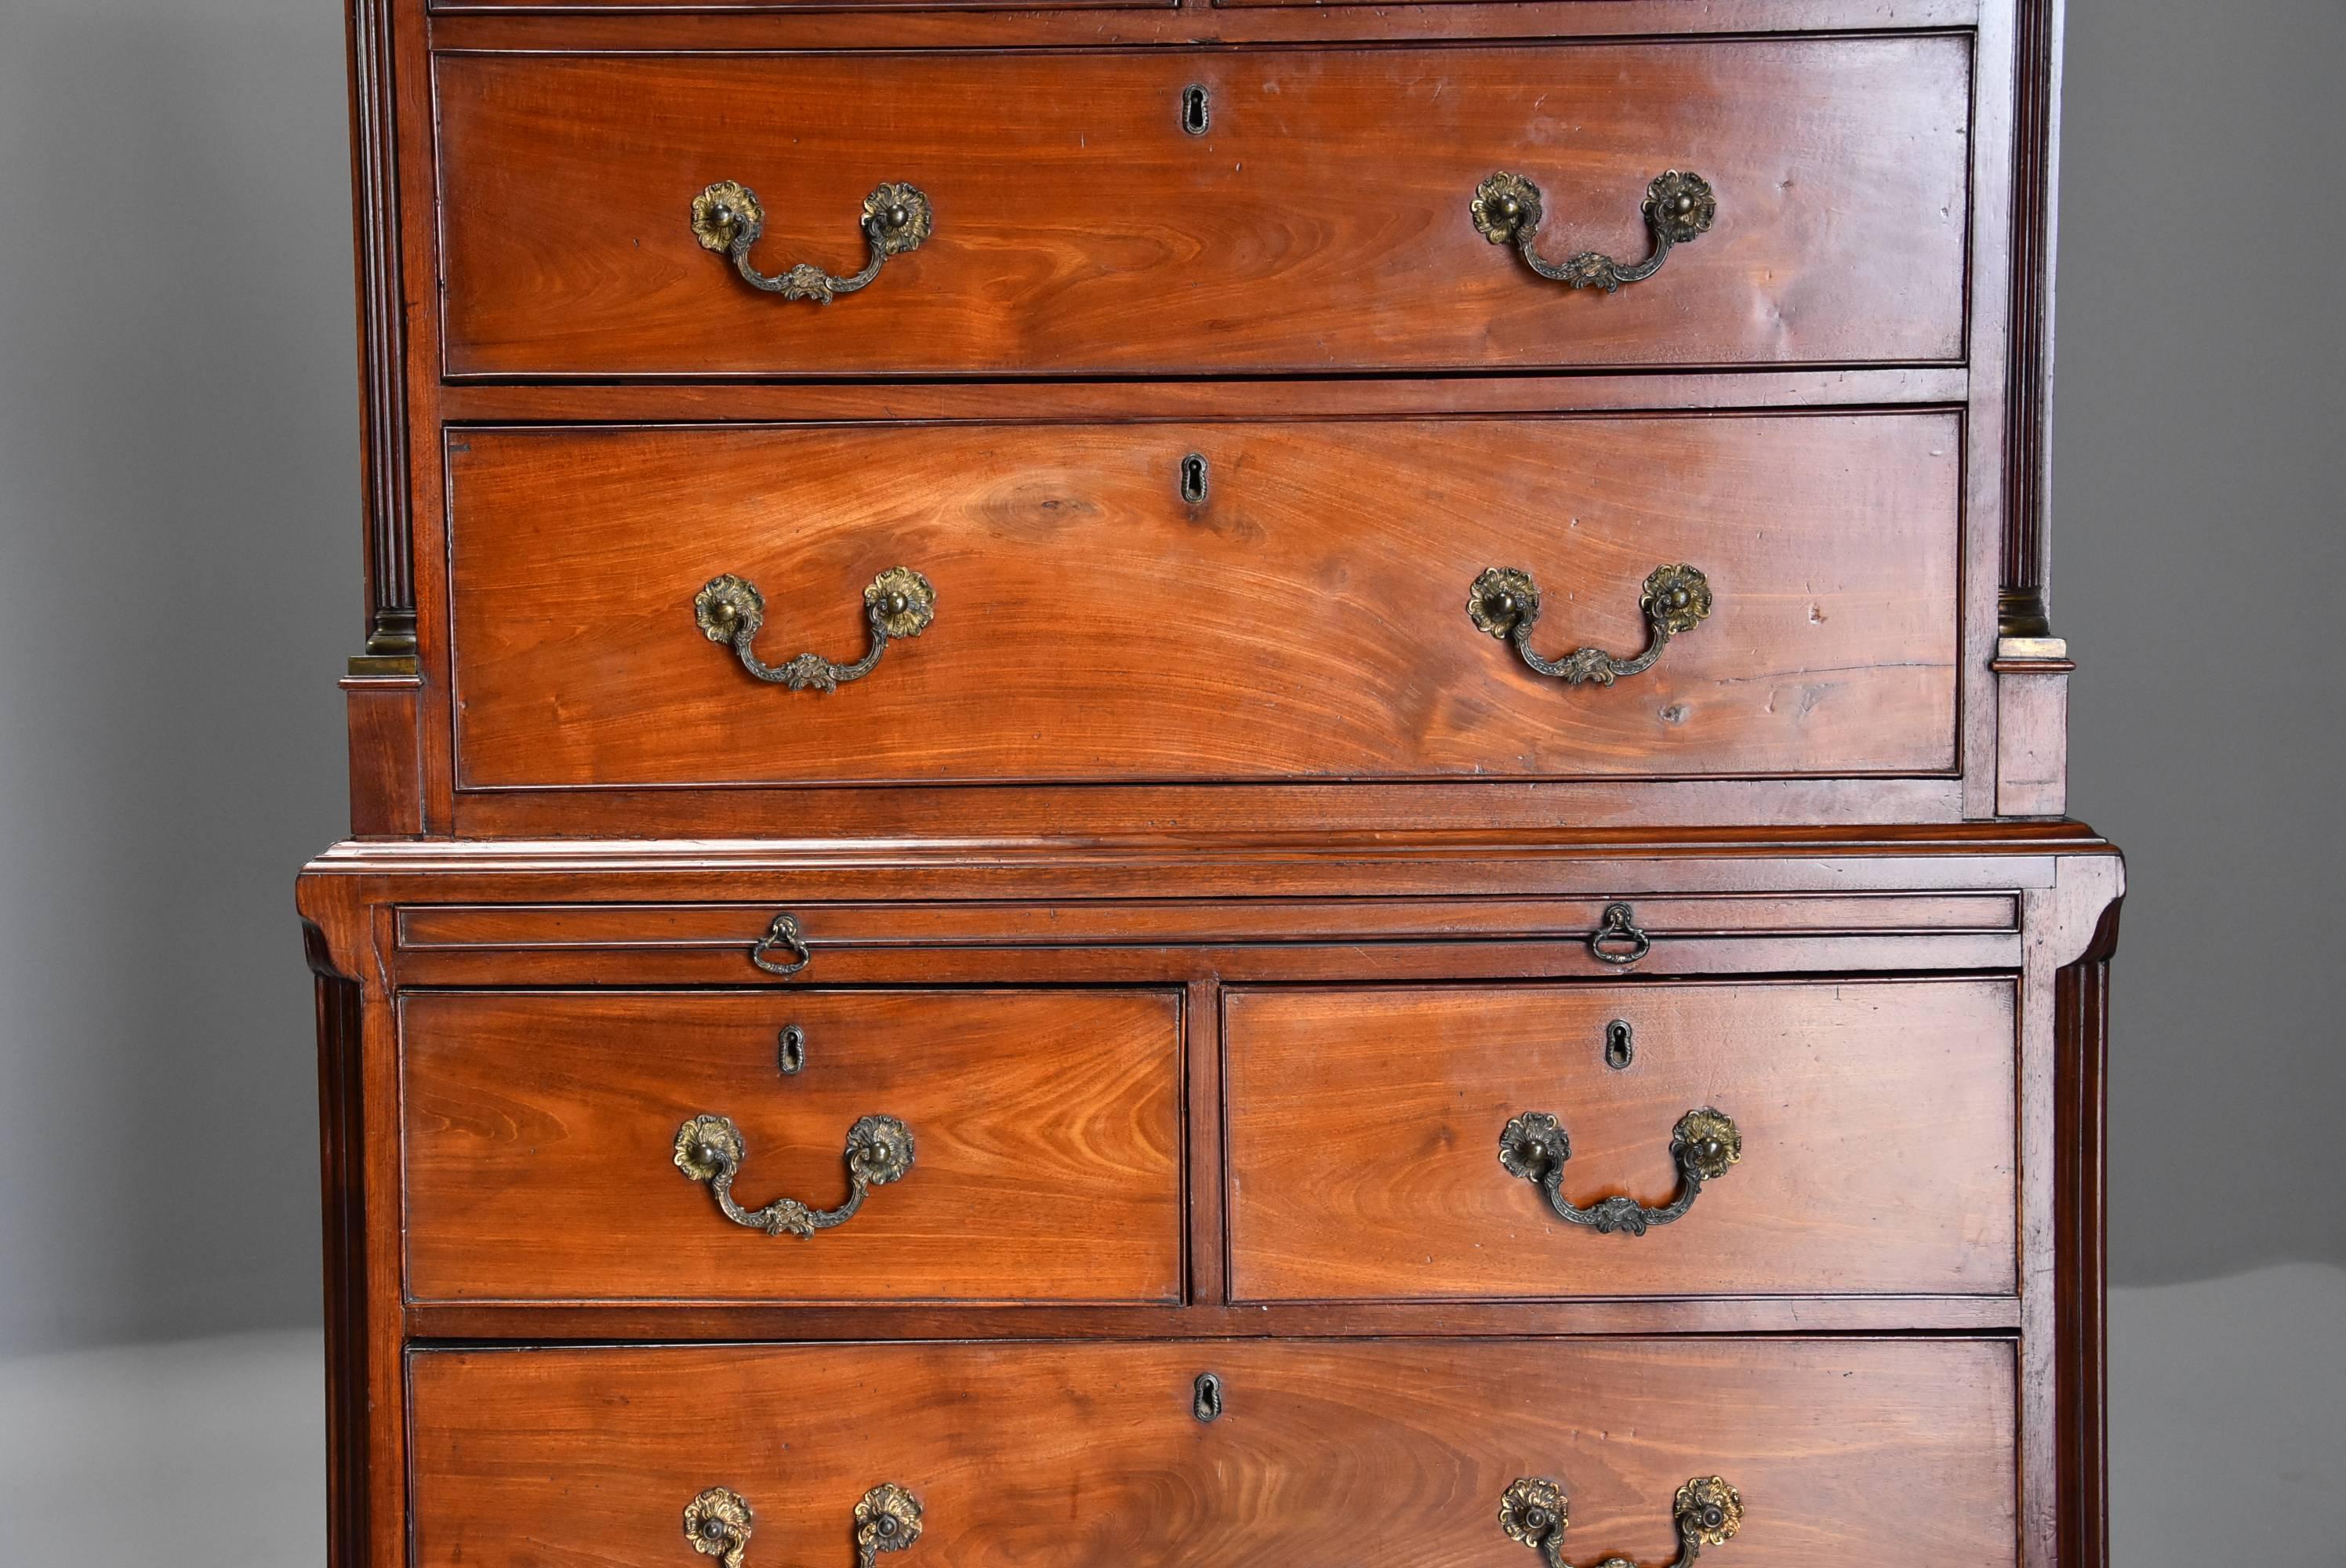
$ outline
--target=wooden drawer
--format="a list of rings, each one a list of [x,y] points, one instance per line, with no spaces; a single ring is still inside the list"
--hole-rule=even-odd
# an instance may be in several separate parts
[[[1225,1002],[1231,1289],[1243,1300],[1401,1299],[1658,1296],[2008,1293],[2015,1284],[2015,998],[2010,981],[1985,979],[1232,991]],[[1688,1181],[1674,1151],[1681,1117],[1723,1112],[1739,1137],[1739,1158],[1713,1179]],[[1556,1144],[1525,1115],[1551,1115],[1568,1141],[1559,1196],[1592,1216],[1569,1222],[1553,1209],[1537,1176],[1557,1167],[1527,1143]],[[1683,1217],[1637,1231],[1646,1214],[1693,1192]],[[1606,1233],[1594,1224],[1607,1198],[1641,1212]]]
[[[718,1486],[747,1503],[753,1522],[746,1565],[846,1562],[856,1501],[884,1482],[903,1488],[920,1512],[907,1568],[1134,1564],[1344,1568],[1372,1560],[1428,1568],[1540,1568],[1501,1528],[1501,1501],[1519,1479],[1549,1478],[1568,1496],[1567,1561],[1616,1552],[1654,1564],[1672,1559],[1674,1494],[1692,1479],[1719,1477],[1739,1492],[1740,1522],[1726,1559],[1744,1568],[1989,1568],[2015,1561],[2014,1369],[2009,1347],[1979,1341],[1603,1340],[1286,1342],[424,1351],[410,1358],[416,1568],[652,1568],[695,1561],[679,1534],[684,1509]],[[1194,1415],[1195,1379],[1207,1370],[1219,1378],[1222,1413],[1209,1424]]]
[[[1955,767],[1961,439],[1953,414],[1739,417],[1484,419],[1117,426],[990,425],[470,431],[452,435],[454,634],[460,785],[474,789],[623,785],[1936,774]],[[774,667],[809,647],[845,664],[866,651],[866,585],[903,565],[933,587],[934,620],[834,693],[761,684],[696,621],[695,592],[724,574],[755,585],[765,609],[754,652]],[[1525,569],[1544,596],[1530,648],[1551,659],[1589,644],[1627,658],[1655,640],[1640,596],[1656,568],[1682,564],[1705,573],[1713,608],[1643,673],[1578,687],[1539,674],[1469,616],[1470,592],[1488,567]],[[1204,460],[1204,499],[1181,494],[1188,456]]]
[[[1168,993],[1067,991],[421,993],[401,1003],[408,1292],[417,1300],[1170,1301],[1181,1279],[1179,1008]],[[707,1115],[728,1117],[746,1149],[735,1167],[744,1209],[789,1195],[822,1208],[850,1195],[842,1152],[865,1117],[892,1116],[910,1135],[912,1164],[845,1222],[806,1237],[729,1223],[707,1182],[687,1177],[688,1159],[709,1169],[709,1128],[689,1141],[681,1129]],[[797,1071],[787,1071],[784,1031],[800,1031]],[[890,1153],[882,1128],[867,1135],[876,1161]]]
[[[1951,36],[1413,48],[648,55],[443,54],[435,62],[444,269],[444,370],[454,377],[1044,375],[1949,362],[1964,357],[1971,44]],[[1616,291],[1568,291],[1480,232],[1471,206],[1481,181],[1501,170],[1532,179],[1546,213],[1536,243],[1552,262],[1591,249],[1635,262],[1650,248],[1642,205],[1656,178],[1681,168],[1707,178],[1718,205],[1711,229],[1674,249],[1658,275]],[[892,256],[866,290],[825,306],[753,290],[691,228],[693,198],[723,179],[751,188],[765,214],[750,259],[770,275],[805,260],[843,276],[864,265],[863,202],[883,182],[908,182],[928,199],[933,228],[919,249]],[[1183,97],[1194,86],[1208,93],[1208,128],[1185,131]]]

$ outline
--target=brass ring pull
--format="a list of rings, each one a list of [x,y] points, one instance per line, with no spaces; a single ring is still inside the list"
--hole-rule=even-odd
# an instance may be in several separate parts
[[[872,673],[892,639],[917,637],[933,620],[936,594],[924,575],[903,565],[880,573],[863,591],[871,645],[862,658],[845,665],[808,651],[775,667],[758,658],[752,646],[764,616],[764,598],[753,584],[732,574],[720,575],[700,587],[694,603],[695,620],[709,641],[730,647],[744,669],[761,681],[784,685],[793,692],[811,687],[828,694],[842,682],[857,680]]]
[[[827,305],[838,295],[860,290],[875,279],[887,258],[917,249],[933,231],[933,209],[925,194],[909,184],[888,182],[878,186],[864,200],[860,219],[870,254],[862,270],[842,278],[810,263],[796,263],[776,276],[760,273],[750,261],[749,253],[763,231],[765,216],[755,192],[735,181],[720,181],[709,186],[691,203],[691,229],[703,248],[729,258],[741,277],[754,287],[789,300],[810,299]]]
[[[1640,653],[1626,659],[1595,647],[1584,647],[1553,661],[1534,651],[1528,640],[1543,609],[1541,593],[1530,573],[1512,568],[1487,568],[1473,584],[1466,607],[1471,620],[1483,633],[1512,644],[1525,663],[1535,671],[1573,686],[1593,684],[1607,687],[1619,678],[1641,674],[1658,663],[1672,636],[1691,631],[1710,615],[1714,599],[1705,574],[1690,565],[1668,565],[1657,567],[1643,583],[1638,604],[1648,626],[1648,646]]]
[[[1690,242],[1710,228],[1718,209],[1712,188],[1700,176],[1671,169],[1651,181],[1642,209],[1655,248],[1646,261],[1626,265],[1605,254],[1585,251],[1560,264],[1545,261],[1534,249],[1534,240],[1545,211],[1540,189],[1527,178],[1504,171],[1492,174],[1478,186],[1470,206],[1474,224],[1492,245],[1513,243],[1535,273],[1574,289],[1599,288],[1610,294],[1624,284],[1643,281],[1658,271],[1675,245]]]
[[[811,962],[812,952],[803,938],[798,921],[789,912],[781,912],[774,917],[766,932],[750,950],[750,962],[760,970],[777,976],[789,976],[804,970]],[[778,949],[791,955],[787,961],[777,961],[771,956]]]
[[[1624,901],[1606,905],[1598,928],[1589,938],[1590,953],[1600,962],[1620,969],[1635,965],[1650,952],[1652,945],[1650,935],[1636,924],[1633,907]]]
[[[1649,1227],[1673,1223],[1691,1209],[1706,1181],[1718,1179],[1740,1159],[1742,1147],[1739,1131],[1729,1116],[1707,1107],[1688,1112],[1674,1126],[1669,1151],[1679,1176],[1679,1191],[1666,1206],[1651,1207],[1627,1195],[1606,1198],[1586,1208],[1573,1204],[1560,1190],[1564,1168],[1570,1156],[1570,1137],[1554,1114],[1528,1111],[1507,1122],[1499,1140],[1498,1160],[1509,1174],[1537,1185],[1556,1215],[1570,1223],[1606,1234],[1644,1235]]]
[[[871,1189],[902,1179],[915,1164],[913,1136],[903,1122],[888,1115],[867,1115],[855,1122],[848,1133],[843,1157],[851,1186],[847,1199],[836,1209],[820,1210],[793,1198],[780,1197],[756,1210],[745,1210],[733,1196],[733,1185],[746,1154],[746,1144],[737,1125],[723,1115],[701,1115],[683,1122],[674,1140],[673,1162],[689,1180],[709,1185],[723,1215],[737,1225],[775,1236],[790,1234],[804,1237],[844,1223],[858,1213]]]
[[[754,1530],[753,1513],[745,1499],[729,1489],[719,1486],[702,1491],[683,1511],[683,1528],[687,1539],[699,1554],[720,1557],[724,1568],[742,1568],[748,1543]],[[894,1482],[884,1482],[867,1492],[854,1509],[855,1535],[860,1568],[872,1568],[877,1554],[904,1550],[917,1541],[923,1530],[923,1506],[909,1490]]]
[[[1503,1495],[1498,1522],[1506,1537],[1541,1552],[1550,1568],[1569,1568],[1563,1555],[1565,1533],[1568,1525],[1568,1501],[1560,1484],[1551,1478],[1531,1477],[1516,1480]],[[1737,1535],[1742,1522],[1742,1501],[1737,1490],[1719,1476],[1689,1479],[1676,1493],[1672,1513],[1680,1548],[1671,1568],[1685,1568],[1696,1561],[1704,1546],[1720,1546]],[[1630,1559],[1611,1555],[1593,1568],[1637,1568]]]

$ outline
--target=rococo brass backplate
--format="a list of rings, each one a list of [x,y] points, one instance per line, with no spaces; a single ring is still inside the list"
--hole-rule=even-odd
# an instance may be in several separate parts
[[[843,1156],[852,1187],[848,1197],[839,1207],[821,1211],[793,1198],[780,1197],[756,1210],[744,1209],[733,1196],[732,1186],[746,1154],[746,1144],[737,1125],[725,1115],[703,1115],[688,1119],[678,1129],[673,1145],[673,1161],[689,1180],[709,1185],[726,1217],[738,1225],[776,1236],[789,1234],[807,1237],[846,1222],[859,1211],[872,1188],[896,1182],[912,1169],[915,1156],[913,1138],[906,1125],[891,1115],[866,1115],[850,1129]]]
[[[892,639],[916,637],[933,621],[936,590],[921,573],[901,565],[879,574],[862,592],[871,642],[865,656],[852,663],[841,664],[811,652],[801,653],[779,667],[767,665],[755,655],[752,645],[764,618],[764,598],[753,583],[732,574],[722,574],[705,584],[695,596],[695,620],[709,641],[731,647],[743,668],[760,681],[784,685],[792,691],[811,688],[829,693],[842,683],[860,679],[873,671]]]
[[[1541,1552],[1550,1568],[1569,1568],[1563,1554],[1564,1537],[1568,1525],[1568,1499],[1558,1481],[1543,1476],[1519,1479],[1508,1488],[1500,1504],[1499,1525],[1508,1538]],[[1672,1568],[1686,1568],[1698,1558],[1702,1547],[1721,1545],[1735,1537],[1742,1523],[1742,1500],[1738,1491],[1719,1477],[1694,1478],[1677,1490],[1672,1516],[1680,1548]],[[1612,1555],[1591,1568],[1637,1568],[1630,1559]]]
[[[756,288],[790,300],[806,299],[828,305],[836,296],[858,291],[874,280],[887,258],[917,249],[933,231],[933,210],[925,194],[909,184],[888,182],[876,188],[863,202],[860,223],[870,250],[866,265],[855,274],[838,277],[811,263],[796,263],[775,276],[762,273],[750,263],[748,254],[764,230],[765,214],[754,192],[736,181],[719,181],[708,186],[691,203],[691,229],[702,247],[729,258],[741,277]]]
[[[905,1550],[916,1542],[923,1531],[923,1509],[915,1496],[905,1486],[885,1481],[866,1492],[854,1507],[854,1534],[860,1568],[872,1568],[877,1554]],[[696,1497],[683,1511],[683,1530],[688,1540],[700,1554],[719,1557],[724,1568],[743,1568],[747,1546],[754,1529],[753,1512],[743,1496],[727,1487],[709,1487]]]
[[[1533,242],[1545,211],[1539,187],[1522,176],[1503,171],[1491,174],[1478,187],[1469,207],[1476,227],[1492,244],[1514,243],[1526,263],[1539,275],[1574,289],[1598,288],[1610,294],[1625,284],[1645,280],[1659,270],[1675,245],[1689,242],[1709,229],[1718,211],[1712,187],[1698,175],[1670,169],[1650,182],[1642,209],[1655,246],[1647,260],[1627,265],[1600,252],[1583,252],[1560,264],[1548,262],[1536,252]]]
[[[1650,1207],[1626,1195],[1608,1197],[1585,1208],[1570,1202],[1560,1191],[1564,1167],[1570,1156],[1570,1137],[1556,1115],[1544,1112],[1525,1112],[1507,1122],[1499,1142],[1498,1160],[1510,1174],[1538,1186],[1554,1211],[1566,1221],[1606,1234],[1617,1231],[1641,1237],[1649,1227],[1672,1223],[1689,1211],[1707,1180],[1718,1180],[1742,1157],[1742,1140],[1734,1121],[1712,1108],[1689,1110],[1674,1126],[1669,1151],[1681,1180],[1678,1194],[1665,1206]]]
[[[1690,631],[1709,616],[1714,603],[1707,575],[1696,567],[1680,564],[1658,566],[1642,584],[1639,605],[1648,626],[1649,644],[1639,655],[1624,658],[1590,646],[1578,648],[1556,660],[1547,659],[1530,647],[1529,636],[1543,610],[1542,595],[1530,573],[1515,568],[1489,568],[1472,585],[1466,608],[1473,624],[1493,637],[1512,642],[1520,657],[1533,670],[1572,685],[1593,684],[1608,687],[1619,678],[1644,673],[1658,662],[1673,636]]]

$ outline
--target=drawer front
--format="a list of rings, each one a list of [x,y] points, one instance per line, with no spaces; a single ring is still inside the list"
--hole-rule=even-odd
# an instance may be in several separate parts
[[[942,426],[464,432],[452,437],[454,631],[460,780],[466,789],[693,784],[1933,774],[1954,768],[1958,630],[1960,437],[1952,414],[1491,419],[1121,426]],[[754,585],[764,607],[751,652],[771,667],[809,648],[844,666],[868,651],[867,587],[901,565],[933,590],[933,618],[831,694],[760,682],[696,615],[696,591],[725,574]],[[1579,686],[1539,673],[1470,614],[1470,595],[1487,568],[1522,568],[1542,596],[1528,649],[1553,661],[1585,645],[1627,660],[1658,641],[1641,598],[1657,568],[1681,564],[1703,573],[1711,609],[1641,672]]]
[[[1180,1274],[1178,1005],[1173,996],[1144,992],[806,992],[765,995],[672,993],[419,994],[403,1002],[402,1041],[409,1294],[422,1300],[1167,1301],[1178,1295]],[[729,1155],[714,1116],[731,1125],[734,1220],[720,1208],[713,1177]],[[850,1168],[861,1159],[869,1192],[852,1217],[828,1222],[856,1188]],[[787,1196],[814,1212],[767,1208]]]
[[[1234,991],[1226,1003],[1232,1293],[1247,1300],[2011,1292],[2015,1271],[2015,999],[2008,981],[1944,981]],[[1740,1156],[1714,1176],[1689,1176],[1676,1151],[1682,1124],[1694,1142],[1718,1141]],[[1734,1131],[1682,1118],[1721,1113]],[[1679,1217],[1656,1214],[1692,1195]],[[1560,1169],[1554,1200],[1543,1177]]]
[[[412,1357],[414,1560],[419,1568],[651,1568],[695,1561],[680,1534],[686,1505],[721,1487],[750,1512],[743,1568],[847,1560],[857,1501],[884,1484],[901,1488],[906,1566],[1212,1564],[1226,1568],[1342,1568],[1384,1561],[1423,1568],[1541,1568],[1541,1558],[1502,1531],[1501,1502],[1517,1481],[1550,1479],[1566,1497],[1566,1560],[1671,1561],[1677,1490],[1714,1475],[1735,1489],[1741,1516],[1727,1559],[1745,1568],[1988,1568],[2014,1561],[2014,1373],[2008,1347],[1974,1341],[1588,1341],[899,1346],[421,1352]],[[1219,1377],[1222,1413],[1209,1424],[1196,1419],[1195,1378]]]
[[[1025,375],[1949,361],[1963,356],[1970,45],[1945,36],[1341,50],[617,56],[442,55],[436,64],[445,277],[444,367],[454,376]],[[1658,274],[1615,291],[1567,290],[1479,230],[1471,207],[1481,181],[1501,170],[1532,180],[1545,215],[1535,245],[1553,263],[1586,250],[1642,261],[1652,239],[1641,208],[1652,182],[1670,169],[1702,175],[1716,197],[1710,229],[1674,249]],[[865,265],[864,199],[884,182],[915,187],[933,217],[925,240],[885,259],[869,288],[828,305],[754,290],[691,227],[694,197],[727,179],[750,188],[764,217],[749,260],[770,276],[805,261],[843,277]],[[1189,87],[1206,89],[1207,129],[1185,130]]]

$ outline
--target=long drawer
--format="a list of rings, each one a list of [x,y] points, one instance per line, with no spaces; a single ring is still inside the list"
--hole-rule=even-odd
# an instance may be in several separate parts
[[[1600,1296],[2009,1293],[2016,1282],[2015,996],[2008,980],[1943,980],[1236,990],[1225,1001],[1232,1293],[1240,1300],[1522,1298]]]
[[[447,373],[460,377],[1167,374],[1956,361],[1964,356],[1971,45],[1952,36],[1413,48],[646,55],[443,54],[435,62]],[[1663,267],[1645,280],[1576,290],[1536,273],[1508,239],[1537,210],[1531,249],[1552,267],[1596,252],[1634,270],[1671,236]],[[880,260],[868,287],[829,301],[758,290],[736,274],[732,239],[758,228],[740,260],[806,295]]]
[[[1584,1341],[1211,1342],[421,1351],[410,1357],[415,1568],[670,1568],[699,1551],[745,1568],[846,1561],[854,1538],[943,1568],[1217,1564],[1217,1568],[1351,1568],[1368,1561],[1432,1568],[1541,1568],[1533,1547],[1558,1532],[1566,1561],[1669,1562],[1688,1533],[1742,1568],[1992,1568],[2015,1560],[2014,1369],[2010,1347],[1984,1341]]]
[[[1953,414],[1907,413],[1721,417],[1494,418],[1261,423],[466,430],[451,434],[453,632],[459,785],[471,789],[801,783],[1936,775],[1955,767],[1962,444]]]
[[[403,999],[401,1023],[408,1293],[424,1300],[890,1301],[1169,1301],[1179,1293],[1181,1254],[1179,1013],[1177,996],[1161,991],[793,991],[786,994],[662,992],[423,993]]]

